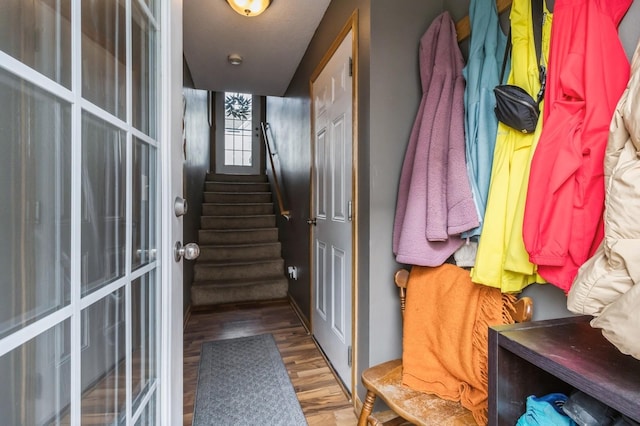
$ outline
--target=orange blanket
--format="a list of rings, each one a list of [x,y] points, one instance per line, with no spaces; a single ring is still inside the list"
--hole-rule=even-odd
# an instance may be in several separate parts
[[[499,289],[472,283],[468,271],[454,265],[445,264],[436,268],[415,266],[411,270],[408,285],[403,334],[403,384],[417,390],[437,395],[442,398],[459,402],[470,411],[479,425],[487,424],[488,394],[488,326],[513,323],[509,311],[515,300],[514,296],[501,294]]]

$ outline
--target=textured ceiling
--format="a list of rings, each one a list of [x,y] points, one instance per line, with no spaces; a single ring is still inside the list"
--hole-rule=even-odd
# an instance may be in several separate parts
[[[326,0],[273,0],[271,5],[262,15],[255,17],[244,17],[233,11],[224,0],[184,0],[184,55],[196,88],[217,91],[235,91],[265,96],[283,96],[330,1]],[[229,54],[238,54],[243,57],[243,63],[237,67],[228,63],[227,58]]]

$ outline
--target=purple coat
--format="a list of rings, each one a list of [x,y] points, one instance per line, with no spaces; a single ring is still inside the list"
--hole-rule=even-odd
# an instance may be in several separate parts
[[[462,245],[461,233],[479,226],[479,222],[466,171],[464,136],[464,92],[465,84],[462,74],[464,63],[457,42],[455,25],[447,11],[437,17],[420,40],[420,65],[423,94],[406,152],[400,181],[393,235],[393,251],[399,263],[426,266],[439,266]]]

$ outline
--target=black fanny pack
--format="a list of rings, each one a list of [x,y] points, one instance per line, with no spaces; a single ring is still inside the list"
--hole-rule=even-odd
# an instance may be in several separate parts
[[[536,128],[540,113],[539,108],[539,104],[543,98],[546,78],[544,67],[541,67],[541,88],[536,100],[520,87],[513,85],[500,85],[495,87],[494,91],[496,103],[494,110],[497,117],[500,122],[525,134],[534,132]]]
[[[540,113],[539,109],[539,105],[544,96],[546,81],[546,70],[544,66],[539,65],[540,72],[539,76],[541,87],[536,100],[521,87],[514,85],[498,85],[494,89],[496,104],[494,109],[497,119],[504,124],[525,134],[534,132],[536,128]],[[534,33],[534,40],[539,64],[542,57],[541,48],[542,22],[543,18],[542,5],[539,1],[532,1],[532,10]],[[504,81],[503,80],[507,59],[511,51],[511,30],[509,34],[501,71],[500,81]]]

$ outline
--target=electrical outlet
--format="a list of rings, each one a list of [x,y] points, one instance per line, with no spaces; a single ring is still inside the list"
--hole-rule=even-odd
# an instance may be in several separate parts
[[[293,266],[288,266],[287,270],[289,279],[297,280],[298,278],[298,272],[297,267]]]

